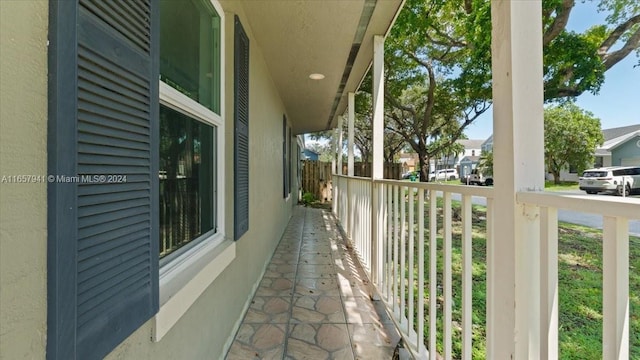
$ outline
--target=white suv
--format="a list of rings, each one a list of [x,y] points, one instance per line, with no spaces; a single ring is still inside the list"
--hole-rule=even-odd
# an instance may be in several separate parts
[[[579,186],[580,190],[584,190],[588,194],[595,194],[599,192],[612,192],[621,195],[628,196],[634,189],[640,189],[640,166],[624,167],[616,166],[618,167],[606,167],[586,170],[579,179]]]
[[[443,170],[438,170],[434,173],[430,173],[429,178],[430,176],[430,181],[441,180],[455,180],[459,178],[459,177],[458,173],[456,169],[441,169]]]

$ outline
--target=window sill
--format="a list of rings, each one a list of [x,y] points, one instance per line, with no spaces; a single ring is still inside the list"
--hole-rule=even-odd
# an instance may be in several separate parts
[[[195,248],[161,269],[160,274],[160,308],[153,321],[153,341],[157,342],[161,340],[188,310],[199,297],[235,258],[236,251],[235,242],[230,240],[225,240],[222,234],[217,234],[205,241],[203,245]]]

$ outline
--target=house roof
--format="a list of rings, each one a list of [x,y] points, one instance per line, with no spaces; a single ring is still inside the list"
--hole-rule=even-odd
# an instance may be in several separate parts
[[[246,25],[257,43],[254,50],[260,51],[270,75],[283,103],[295,134],[307,133],[334,128],[337,124],[337,117],[343,113],[347,106],[347,94],[356,90],[369,67],[373,57],[373,35],[386,35],[402,6],[403,0],[362,0],[327,2],[323,1],[255,0],[222,0],[223,8],[232,13],[244,13],[249,21]],[[323,80],[311,80],[308,76],[313,73],[320,73],[326,76]]]
[[[596,154],[598,154],[598,150],[604,150],[603,154],[607,154],[606,151],[610,151],[617,147],[621,145],[630,139],[640,135],[640,127],[638,130],[631,132],[604,142],[602,146],[596,150]]]
[[[480,156],[464,156],[466,157],[462,158],[460,162],[478,162],[480,158]]]
[[[484,140],[480,139],[464,139],[460,140],[455,141],[462,145],[467,149],[480,149],[482,144],[484,143]]]
[[[607,129],[603,129],[602,131],[605,143],[616,138],[635,132],[640,130],[640,124],[636,125],[633,125],[621,127]]]
[[[493,141],[493,135],[490,135],[487,139],[482,142],[481,146],[483,146],[489,143],[492,143]]]

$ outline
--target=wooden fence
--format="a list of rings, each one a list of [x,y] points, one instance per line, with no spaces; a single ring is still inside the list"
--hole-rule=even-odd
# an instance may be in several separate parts
[[[314,197],[322,202],[332,202],[331,163],[325,162],[306,160],[301,161],[301,162],[301,179],[302,193],[311,192]],[[383,175],[385,179],[401,179],[402,173],[402,164],[398,163],[385,163],[383,170]],[[359,163],[354,163],[354,175],[362,177],[371,177],[371,163]],[[347,165],[343,164],[342,174],[347,174]]]

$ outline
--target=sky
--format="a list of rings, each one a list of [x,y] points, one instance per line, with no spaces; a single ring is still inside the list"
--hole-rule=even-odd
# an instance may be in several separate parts
[[[615,65],[605,73],[605,80],[598,94],[584,93],[577,98],[576,102],[578,106],[592,113],[601,120],[601,125],[603,129],[640,124],[640,67],[632,67],[639,62],[634,52]],[[604,23],[606,14],[597,12],[594,2],[584,2],[577,1],[570,18],[567,29],[581,32],[593,25]],[[485,139],[492,134],[492,113],[490,109],[467,128],[465,132],[469,139]]]

